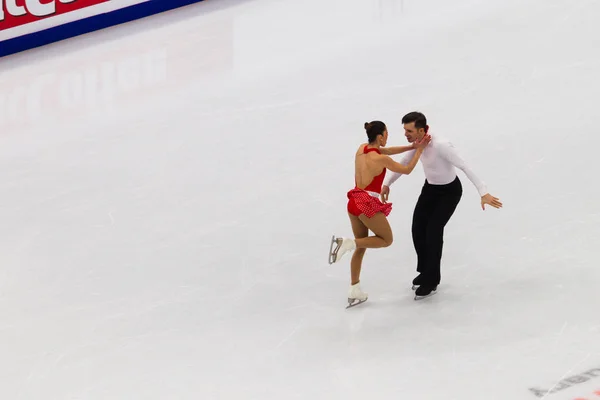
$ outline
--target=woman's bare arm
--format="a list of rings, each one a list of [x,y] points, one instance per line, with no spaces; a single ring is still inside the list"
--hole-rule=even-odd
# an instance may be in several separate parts
[[[381,156],[385,167],[391,171],[406,175],[409,175],[413,170],[417,164],[424,150],[423,148],[417,148],[410,162],[406,165],[401,164],[395,161],[388,156]]]
[[[412,145],[410,146],[397,146],[386,148],[382,147],[379,149],[381,153],[381,154],[388,155],[392,155],[401,154],[408,151],[413,150],[416,148]]]

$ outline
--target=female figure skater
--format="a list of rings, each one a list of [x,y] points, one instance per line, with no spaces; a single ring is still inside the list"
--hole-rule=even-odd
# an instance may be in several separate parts
[[[348,296],[349,307],[360,304],[368,299],[368,294],[363,292],[360,287],[360,276],[362,260],[367,248],[381,248],[390,246],[394,238],[387,218],[392,208],[392,203],[382,203],[379,199],[382,185],[387,169],[396,172],[407,175],[413,171],[425,147],[429,144],[431,137],[427,134],[419,141],[414,142],[412,146],[403,146],[384,148],[387,142],[388,134],[386,125],[380,121],[373,121],[364,125],[369,141],[360,145],[355,155],[355,188],[347,193],[348,200],[347,209],[355,239],[334,236],[331,243],[329,260],[330,264],[338,262],[344,254],[350,251],[354,251],[351,261],[351,285]],[[403,165],[394,161],[389,155],[398,154],[415,149],[415,153],[407,166]],[[369,229],[376,236],[368,236]],[[335,243],[337,247],[332,251]]]

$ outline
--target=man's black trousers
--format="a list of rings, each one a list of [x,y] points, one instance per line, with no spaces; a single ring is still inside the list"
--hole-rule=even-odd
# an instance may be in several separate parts
[[[441,282],[441,264],[444,228],[454,212],[462,196],[463,191],[461,182],[457,176],[454,181],[445,185],[431,185],[426,180],[413,213],[412,231],[413,241],[418,258],[417,270],[420,274],[419,284],[424,287],[435,287]]]

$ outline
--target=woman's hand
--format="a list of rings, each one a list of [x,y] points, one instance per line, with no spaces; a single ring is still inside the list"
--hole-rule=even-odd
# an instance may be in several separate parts
[[[423,149],[429,144],[431,140],[431,136],[427,134],[425,134],[421,140],[418,140],[413,143],[415,149]]]

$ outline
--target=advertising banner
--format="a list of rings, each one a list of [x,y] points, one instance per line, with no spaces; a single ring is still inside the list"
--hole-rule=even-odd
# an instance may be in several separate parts
[[[202,1],[203,0],[0,0],[0,57],[90,32],[130,21]]]
[[[99,14],[113,11],[136,4],[147,2],[148,0],[28,0],[0,0],[2,7],[0,11],[0,40],[4,40],[35,32]]]

